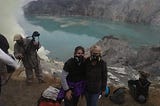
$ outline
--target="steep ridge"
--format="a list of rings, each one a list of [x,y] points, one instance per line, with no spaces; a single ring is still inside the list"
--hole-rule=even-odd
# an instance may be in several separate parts
[[[160,0],[114,0],[37,0],[39,1],[35,1],[31,2],[25,6],[24,7],[24,11],[25,15],[40,15],[59,16],[88,16],[93,17],[100,18],[117,21],[122,21],[134,23],[145,23],[155,25],[160,25]]]

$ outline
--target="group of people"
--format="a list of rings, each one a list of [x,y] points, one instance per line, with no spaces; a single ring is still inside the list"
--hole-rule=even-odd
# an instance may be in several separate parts
[[[90,49],[90,57],[86,58],[85,57],[85,51],[83,47],[81,46],[76,47],[74,53],[74,57],[65,62],[62,73],[61,77],[62,85],[62,90],[60,91],[64,92],[64,96],[65,106],[77,106],[78,100],[81,95],[86,94],[87,106],[97,106],[97,104],[98,98],[101,93],[104,94],[106,85],[107,83],[107,69],[106,62],[103,61],[101,57],[101,53],[102,51],[100,47],[96,45]],[[40,58],[37,53],[37,51],[40,47],[40,43],[35,40],[35,36],[36,37],[40,35],[36,30],[32,35],[32,39],[25,38],[21,35],[20,34],[16,34],[13,39],[14,42],[15,40],[14,49],[14,57],[20,61],[22,61],[25,68],[26,77],[26,81],[27,85],[31,85],[33,81],[33,69],[34,71],[39,83],[44,83],[41,66],[40,63]],[[9,44],[7,40],[4,36],[0,34],[0,48],[7,54],[8,54]],[[6,65],[1,59],[0,61],[0,74],[1,76],[0,81],[4,77],[7,72]]]
[[[74,57],[71,58],[65,62],[62,73],[61,77],[62,87],[58,96],[58,100],[60,98],[64,98],[64,102],[65,106],[77,106],[78,101],[80,96],[85,95],[87,104],[87,106],[97,106],[98,104],[98,99],[100,94],[104,95],[107,82],[107,67],[106,63],[101,57],[101,53],[102,51],[100,46],[95,45],[90,48],[90,56],[86,58],[85,57],[85,51],[83,47],[81,46],[76,47],[74,53]]]
[[[17,62],[12,59],[14,57],[20,61],[22,61],[25,68],[26,77],[26,81],[27,85],[31,85],[33,81],[33,69],[34,69],[36,77],[37,77],[39,83],[44,83],[43,77],[42,75],[42,71],[40,63],[40,59],[37,53],[37,51],[40,47],[40,43],[37,41],[36,41],[34,37],[39,36],[39,32],[35,31],[32,35],[32,39],[27,38],[23,38],[22,35],[18,34],[15,35],[13,39],[14,42],[15,40],[14,51],[14,56],[11,58],[6,57],[10,55],[8,51],[9,47],[9,44],[7,39],[4,35],[0,34],[0,46],[1,52],[0,57],[1,55],[0,62],[0,87],[5,84],[9,77],[8,72],[10,67],[8,66],[11,66],[16,69],[18,64],[16,64]],[[1,88],[0,90],[1,92]]]
[[[96,45],[95,45],[90,48],[90,56],[86,58],[84,54],[85,54],[85,52],[84,48],[80,46],[76,47],[74,53],[74,57],[71,58],[65,62],[62,73],[61,77],[62,87],[58,96],[58,99],[64,98],[64,102],[65,106],[77,106],[78,101],[80,97],[80,96],[85,95],[86,99],[87,106],[97,106],[98,104],[98,99],[100,94],[105,95],[105,91],[107,84],[107,66],[106,62],[102,59],[102,51],[100,46]],[[128,83],[129,90],[131,94],[136,101],[140,103],[146,103],[147,100],[149,95],[149,91],[150,81],[148,81],[149,73],[144,71],[139,71],[139,79],[135,80],[129,80]]]
[[[87,106],[97,106],[98,104],[98,99],[100,94],[105,96],[105,91],[107,83],[107,66],[106,62],[102,59],[102,50],[100,46],[96,45],[95,45],[90,48],[90,56],[86,57],[85,56],[85,49],[81,46],[77,46],[74,51],[74,57],[69,58],[65,63],[62,71],[61,78],[62,87],[58,95],[57,99],[60,100],[64,99],[64,105],[67,106],[77,106],[79,98],[84,95],[85,95],[86,99],[86,102]],[[25,68],[26,77],[26,81],[27,85],[31,85],[33,81],[34,76],[33,71],[34,70],[39,83],[45,83],[44,79],[43,78],[42,71],[40,63],[40,58],[37,53],[38,49],[40,48],[40,44],[38,40],[37,42],[34,38],[40,35],[39,32],[35,31],[32,35],[32,39],[25,38],[24,39],[22,35],[18,34],[15,35],[13,40],[15,41],[14,50],[14,55],[17,60],[22,61]],[[148,76],[141,73],[141,76],[139,80],[134,81],[132,80],[128,81],[129,86],[130,90],[134,89],[135,91],[134,85],[138,87],[142,87],[140,86],[143,85],[147,86],[146,92],[148,92],[148,88],[150,84],[147,79]],[[7,79],[6,75],[7,71],[6,63],[2,60],[0,58],[0,85],[1,85],[3,81],[1,80],[5,80]],[[7,40],[1,33],[0,36],[0,48],[4,53],[8,54],[9,45]],[[146,98],[142,97],[141,95],[137,94],[136,95],[134,91],[133,95],[140,100],[146,101]],[[143,90],[142,89],[139,93],[143,92]],[[148,96],[148,93],[143,95]]]

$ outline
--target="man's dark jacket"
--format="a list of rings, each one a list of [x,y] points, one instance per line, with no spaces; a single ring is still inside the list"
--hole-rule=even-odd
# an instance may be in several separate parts
[[[1,34],[0,35],[0,48],[6,53],[8,53],[9,45],[9,44],[6,38]]]
[[[87,58],[85,62],[85,68],[86,86],[87,84],[86,88],[87,92],[94,93],[92,94],[96,93],[100,93],[100,92],[105,90],[107,82],[107,67],[106,62],[101,59],[96,65],[92,65],[91,62],[90,58]]]

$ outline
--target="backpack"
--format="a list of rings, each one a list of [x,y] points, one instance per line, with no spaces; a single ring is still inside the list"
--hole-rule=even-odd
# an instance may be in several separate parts
[[[118,88],[112,92],[114,93],[112,94],[111,95],[109,98],[113,103],[118,104],[123,104],[125,101],[125,94],[126,92],[124,87],[119,87],[121,88]]]
[[[47,89],[42,92],[41,96],[38,100],[38,105],[36,106],[60,106],[60,101],[57,100],[58,92],[59,94],[59,89],[55,88],[56,87],[49,86]]]
[[[141,81],[139,80],[130,80],[128,81],[128,85],[130,92],[131,95],[137,102],[142,103],[146,103],[148,97],[149,87],[151,83],[146,79],[147,80],[143,80],[143,83],[141,79]]]

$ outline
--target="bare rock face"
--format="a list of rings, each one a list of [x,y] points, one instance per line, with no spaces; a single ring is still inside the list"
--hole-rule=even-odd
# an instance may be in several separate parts
[[[160,80],[157,76],[159,76],[160,74],[160,48],[159,46],[157,47],[141,47],[138,51],[138,53],[136,59],[136,64],[134,66],[135,69],[147,71],[151,73],[151,77],[155,80],[158,80],[156,81]]]
[[[134,23],[146,23],[154,25],[160,25],[160,0],[37,0],[39,1],[34,1],[25,6],[24,7],[24,13],[27,15],[39,15],[64,16],[89,16],[94,17],[101,18],[118,21],[122,21]]]
[[[106,36],[101,40],[96,43],[96,44],[102,47],[102,58],[107,62],[108,70],[108,83],[111,83],[115,85],[122,85],[127,86],[127,83],[128,79],[134,79],[138,78],[138,72],[131,67],[130,66],[129,64],[131,64],[134,57],[135,58],[137,54],[137,52],[136,51],[131,48],[130,48],[128,43],[120,39],[116,38],[113,36]]]
[[[96,44],[102,47],[102,58],[107,62],[108,70],[108,74],[109,78],[108,78],[110,83],[118,85],[118,84],[127,85],[128,78],[129,79],[137,79],[138,77],[138,71],[142,70],[145,71],[149,72],[151,75],[150,80],[154,82],[156,82],[160,80],[160,76],[159,78],[160,72],[160,46],[148,47],[147,46],[136,49],[131,48],[128,43],[120,39],[116,38],[112,36],[105,36],[105,37]]]
[[[103,54],[103,59],[107,61],[108,65],[113,66],[118,66],[127,65],[133,62],[133,60],[136,56],[137,52],[130,47],[129,48],[129,44],[128,43],[124,41],[119,39],[112,36],[107,36],[105,37],[96,44],[100,45],[102,48],[103,52],[102,56]]]

